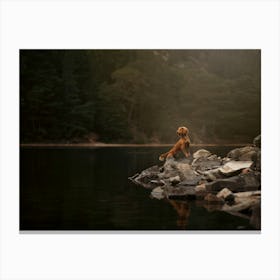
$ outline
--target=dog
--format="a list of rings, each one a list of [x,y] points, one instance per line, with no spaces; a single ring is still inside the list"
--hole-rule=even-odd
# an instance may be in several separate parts
[[[167,159],[173,157],[177,152],[182,151],[185,156],[188,157],[190,156],[189,148],[190,144],[190,139],[188,135],[189,133],[189,131],[187,127],[179,127],[177,130],[177,134],[180,138],[176,144],[174,145],[172,149],[165,153],[160,155],[159,159],[160,161],[164,161],[164,159]]]

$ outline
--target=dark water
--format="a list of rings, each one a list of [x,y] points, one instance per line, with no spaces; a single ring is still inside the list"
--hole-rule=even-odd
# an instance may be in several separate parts
[[[161,163],[157,160],[159,154],[163,152],[168,148],[140,147],[117,147],[109,148],[21,148],[20,167],[20,230],[178,230],[182,229],[193,230],[243,230],[253,229],[249,224],[249,220],[218,211],[195,201],[188,202],[184,201],[160,201],[149,198],[150,191],[136,185],[129,181],[128,177],[150,166]],[[223,156],[232,148],[226,147],[211,147],[206,149]]]

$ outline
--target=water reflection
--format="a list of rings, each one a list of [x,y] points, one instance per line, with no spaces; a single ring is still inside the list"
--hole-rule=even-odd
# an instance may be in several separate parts
[[[20,230],[167,230],[234,230],[239,228],[246,229],[254,229],[253,225],[261,224],[256,211],[253,213],[251,221],[242,217],[236,217],[221,211],[216,211],[220,205],[211,205],[201,201],[188,201],[170,200],[166,202],[149,198],[150,191],[129,182],[128,177],[150,166],[157,164],[158,155],[166,150],[166,148],[131,148],[71,149],[21,149],[20,163]],[[212,151],[219,154],[226,153],[229,147],[224,150]]]
[[[190,208],[191,210],[189,203],[186,201],[172,200],[168,199],[167,201],[171,204],[176,211],[178,216],[177,219],[176,223],[179,229],[187,229],[188,221],[190,214]]]
[[[245,221],[247,220],[252,227],[252,228],[259,229],[261,228],[261,216],[260,207],[255,207],[250,211],[246,213],[234,212],[226,212],[222,211],[223,205],[210,203],[204,200],[186,201],[188,200],[178,200],[166,199],[165,201],[172,206],[175,211],[177,215],[176,222],[177,228],[183,230],[190,229],[194,229],[189,227],[189,222],[191,215],[191,209],[194,208],[194,212],[193,215],[196,215],[198,221],[199,216],[195,213],[199,208],[204,209],[209,213],[222,214],[231,216],[231,218],[237,217],[241,218]],[[242,224],[237,226],[236,225],[236,229],[244,229],[247,227]]]

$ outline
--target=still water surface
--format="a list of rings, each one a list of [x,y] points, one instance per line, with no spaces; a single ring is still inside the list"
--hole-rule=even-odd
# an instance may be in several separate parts
[[[158,160],[158,155],[167,150],[167,147],[124,147],[82,148],[26,148],[21,148],[20,165],[20,230],[27,230],[245,230],[254,229],[249,224],[249,220],[234,216],[208,208],[196,202],[158,200],[149,198],[150,191],[136,185],[129,181],[128,177],[146,168],[156,164],[161,164]],[[222,156],[226,155],[231,147],[208,147],[207,149]],[[196,147],[193,151],[200,148]]]

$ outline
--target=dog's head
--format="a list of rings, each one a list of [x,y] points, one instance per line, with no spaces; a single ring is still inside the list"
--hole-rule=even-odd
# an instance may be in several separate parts
[[[179,137],[183,137],[188,135],[189,131],[188,128],[184,127],[179,127],[177,130],[177,134]]]

